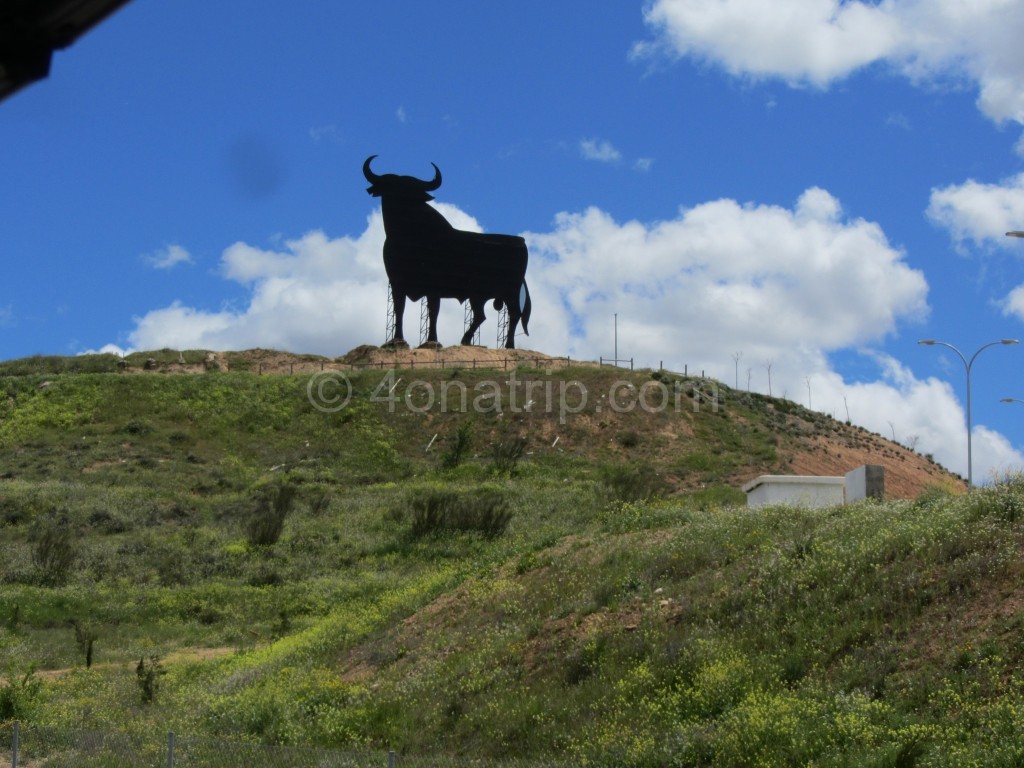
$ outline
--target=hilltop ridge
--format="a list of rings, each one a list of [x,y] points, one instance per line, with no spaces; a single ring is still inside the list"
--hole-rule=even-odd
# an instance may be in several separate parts
[[[665,475],[672,489],[683,493],[718,484],[737,488],[760,474],[841,475],[862,464],[884,465],[887,498],[914,498],[930,485],[961,486],[963,481],[929,458],[885,437],[788,400],[735,390],[717,381],[660,370],[630,370],[522,349],[494,349],[471,346],[400,349],[363,345],[335,358],[258,348],[243,351],[165,350],[132,353],[124,358],[112,355],[34,357],[0,362],[0,375],[112,372],[139,374],[229,373],[301,376],[332,373],[355,376],[409,369],[435,395],[448,377],[461,375],[470,389],[496,374],[495,383],[515,404],[507,373],[518,374],[517,388],[539,393],[540,403],[512,414],[537,456],[558,451],[599,461],[641,461]],[[387,423],[400,430],[396,447],[416,461],[432,435],[443,439],[459,419],[458,408],[448,409],[436,404],[431,408],[413,407],[422,417],[417,424],[390,414]],[[618,393],[624,408],[606,406],[609,390],[620,380],[637,387],[656,387],[648,409],[625,389]],[[481,441],[493,440],[499,431],[492,412],[473,422]],[[568,381],[582,382],[588,402],[580,408],[580,392]],[[409,395],[409,380],[397,385],[399,395]],[[466,397],[461,409],[471,410],[473,397]],[[703,386],[709,393],[693,397]],[[560,379],[565,392],[552,385]]]

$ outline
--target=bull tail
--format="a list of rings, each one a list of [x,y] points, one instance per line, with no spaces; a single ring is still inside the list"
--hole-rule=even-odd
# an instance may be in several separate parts
[[[529,336],[528,323],[530,318],[532,305],[529,290],[527,284],[524,280],[520,294],[520,301],[521,321],[524,333]]]

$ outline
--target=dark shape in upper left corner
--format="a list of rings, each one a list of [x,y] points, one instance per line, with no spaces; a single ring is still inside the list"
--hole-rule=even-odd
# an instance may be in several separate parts
[[[29,84],[48,77],[54,51],[67,48],[81,36],[131,0],[0,0],[0,102]]]

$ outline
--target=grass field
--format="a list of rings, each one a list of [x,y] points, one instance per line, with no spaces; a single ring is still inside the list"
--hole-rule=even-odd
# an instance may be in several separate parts
[[[747,511],[732,479],[742,467],[783,471],[794,440],[791,403],[724,392],[722,408],[601,412],[599,395],[562,421],[558,409],[456,409],[462,381],[471,401],[488,381],[509,397],[509,372],[417,371],[418,388],[394,384],[402,399],[391,402],[380,372],[352,374],[347,407],[329,413],[312,402],[309,376],[58,373],[37,361],[0,378],[7,396],[0,404],[0,721],[144,733],[172,731],[236,741],[614,765],[1009,765],[1024,760],[1022,530],[1024,483],[1012,476],[967,496],[939,483],[915,499],[811,511],[787,506]],[[652,374],[569,369],[556,375],[518,371],[542,404],[544,382],[582,382],[590,393],[607,393],[615,376],[642,388]],[[803,414],[800,430],[821,436],[840,430],[830,419]]]

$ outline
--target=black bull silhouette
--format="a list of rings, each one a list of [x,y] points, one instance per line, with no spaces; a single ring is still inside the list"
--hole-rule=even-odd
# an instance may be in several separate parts
[[[416,301],[426,296],[429,316],[428,343],[437,343],[436,324],[441,298],[454,298],[461,302],[469,301],[473,319],[460,343],[467,345],[485,319],[484,304],[493,298],[495,310],[508,307],[509,323],[504,347],[513,349],[517,324],[521,321],[524,333],[528,335],[531,301],[525,279],[528,257],[525,241],[519,236],[475,233],[456,229],[434,208],[426,203],[434,198],[429,193],[441,186],[441,172],[434,163],[435,178],[428,182],[413,177],[391,174],[377,175],[369,168],[375,154],[364,162],[363,173],[371,185],[367,190],[373,197],[380,197],[386,238],[383,249],[384,264],[392,290],[396,320],[394,337],[388,343],[404,342],[403,317],[406,298]]]

